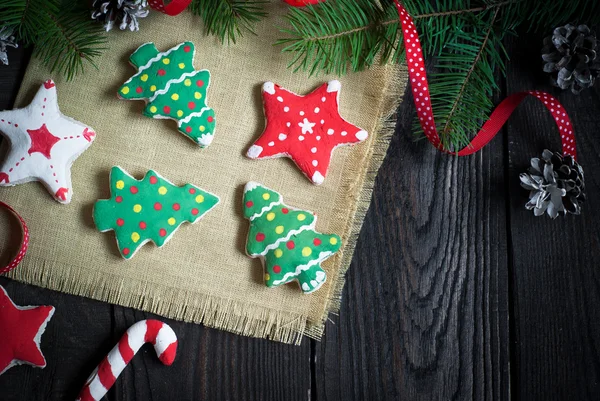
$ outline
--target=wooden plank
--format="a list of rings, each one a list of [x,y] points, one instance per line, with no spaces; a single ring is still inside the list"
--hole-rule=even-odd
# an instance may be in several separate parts
[[[477,155],[460,159],[439,153],[426,141],[414,142],[412,132],[415,110],[409,90],[399,110],[397,130],[377,179],[374,195],[347,278],[340,317],[328,323],[323,343],[316,345],[316,384],[317,400],[383,399],[396,400],[448,400],[452,399],[509,400],[508,289],[506,229],[506,208],[502,138],[498,138]]]
[[[534,217],[533,213],[524,209],[528,193],[520,188],[518,174],[528,169],[530,157],[539,156],[545,148],[560,152],[560,140],[557,128],[547,110],[535,100],[529,100],[520,107],[509,122],[508,129],[510,163],[509,167],[510,217],[513,257],[512,275],[514,294],[515,392],[515,398],[525,400],[598,400],[600,395],[600,273],[598,258],[600,254],[600,182],[600,144],[598,136],[600,102],[597,89],[584,92],[578,96],[552,88],[546,82],[539,56],[543,36],[528,35],[528,40],[511,40],[509,43],[513,57],[508,70],[508,89],[511,93],[534,88],[557,95],[571,117],[575,131],[579,160],[585,170],[586,186],[589,202],[585,204],[582,216],[559,217],[554,221],[546,217]]]
[[[286,345],[265,340],[253,339],[189,324],[163,319],[171,325],[178,335],[180,343],[177,359],[173,367],[165,367],[158,361],[151,346],[145,346],[127,368],[107,396],[106,400],[132,400],[171,399],[179,401],[192,400],[307,400],[310,396],[311,382],[310,359],[311,351],[310,340],[304,340],[301,346]],[[0,278],[0,282],[19,305],[50,304],[56,306],[56,312],[42,340],[42,348],[49,364],[45,370],[23,366],[11,369],[0,377],[3,401],[32,400],[67,400],[75,398],[88,376],[119,339],[129,326],[139,320],[155,316],[134,310],[30,286]],[[28,58],[28,52],[20,50],[9,52],[11,65],[0,70],[0,110],[12,107]]]

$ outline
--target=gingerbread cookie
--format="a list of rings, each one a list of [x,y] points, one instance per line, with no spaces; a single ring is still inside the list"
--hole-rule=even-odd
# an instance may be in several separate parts
[[[143,179],[138,181],[118,166],[112,168],[110,178],[111,198],[107,200],[100,200],[95,203],[93,214],[97,228],[102,232],[114,230],[116,235],[117,245],[122,256],[126,259],[132,258],[139,248],[149,241],[153,241],[158,247],[162,247],[168,241],[183,222],[195,223],[219,202],[219,197],[188,183],[180,187],[176,186],[152,170],[148,171]]]
[[[9,147],[7,156],[0,167],[0,186],[12,186],[36,180],[42,182],[54,198],[60,203],[68,204],[72,198],[71,166],[78,156],[88,148],[96,137],[92,128],[61,114],[58,106],[56,86],[52,80],[47,80],[40,88],[31,103],[25,108],[0,112],[0,130],[7,140],[3,142]]]
[[[280,194],[255,182],[249,182],[244,188],[244,216],[251,221],[247,242],[246,251],[250,257],[259,257],[262,261],[265,269],[264,282],[269,287],[273,287],[293,281],[298,281],[303,292],[310,293],[321,287],[326,282],[326,272],[320,267],[321,262],[330,257],[340,249],[341,243],[340,236],[333,234],[321,234],[315,230],[317,218],[312,212],[293,208],[286,205]]]
[[[306,96],[301,96],[291,92],[271,82],[264,83],[262,90],[266,120],[266,128],[261,136],[247,152],[247,156],[254,159],[259,159],[279,157],[290,157],[308,178],[317,185],[323,182],[328,170],[333,150],[337,147],[343,145],[349,145],[364,141],[368,135],[366,131],[348,122],[341,117],[338,110],[339,94],[341,87],[340,81],[334,80],[325,84]]]
[[[195,48],[193,42],[184,42],[162,53],[158,52],[154,43],[146,43],[137,49],[130,57],[131,64],[138,69],[137,73],[124,83],[118,90],[118,96],[123,99],[132,100],[144,100],[147,104],[143,112],[145,116],[160,119],[166,118],[176,120],[178,124],[179,131],[203,148],[208,146],[212,142],[216,124],[214,110],[207,106],[206,99],[211,77],[208,70],[195,70],[193,63]]]

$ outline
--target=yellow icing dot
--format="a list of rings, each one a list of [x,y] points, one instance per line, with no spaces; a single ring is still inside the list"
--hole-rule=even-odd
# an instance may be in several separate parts
[[[201,125],[199,128],[200,131],[203,132],[205,131],[205,126]]]
[[[191,80],[189,79],[185,79],[184,81],[184,85],[187,86],[191,86]]]
[[[273,212],[269,212],[266,216],[267,220],[270,221],[274,220],[275,216],[275,213]]]
[[[140,240],[140,236],[137,232],[133,232],[131,235],[131,240],[135,243],[136,243]]]
[[[202,195],[197,195],[195,199],[195,200],[197,203],[201,203],[204,202],[204,196]]]
[[[275,228],[275,232],[278,234],[282,234],[284,230],[284,226],[283,226],[280,225]]]
[[[152,85],[150,88],[150,90],[153,92],[157,90],[155,89],[157,89],[155,85]]]
[[[269,281],[270,280],[270,276],[267,272],[264,277],[265,281]]]
[[[167,192],[167,188],[163,186],[161,186],[160,188],[159,186],[158,193],[161,195],[165,195]]]
[[[265,200],[269,200],[270,198],[270,194],[268,193],[263,193],[262,198]]]
[[[141,81],[146,82],[148,78],[148,75],[146,74],[144,74],[140,77]]]
[[[175,94],[172,94],[171,98],[172,100],[177,101],[179,99],[179,95],[177,93],[173,93]]]
[[[124,188],[125,184],[124,185],[124,181],[120,180],[116,182],[116,188],[120,190]]]
[[[331,240],[329,241],[331,245],[336,245],[338,242],[337,238],[333,237],[329,239]]]
[[[306,219],[306,215],[302,214],[299,214],[297,217],[298,221],[304,221]]]
[[[152,113],[156,113],[157,109],[155,106],[151,106],[150,108],[150,112]]]
[[[182,69],[185,67],[185,64],[183,63],[179,63],[178,66],[181,70]]]
[[[180,117],[182,117],[184,113],[183,112],[182,110],[178,110],[177,112],[177,116]]]
[[[302,256],[307,257],[311,255],[312,251],[313,250],[309,247],[304,247],[302,250]]]
[[[274,256],[277,258],[279,258],[283,255],[283,251],[280,249],[276,249],[274,252]]]
[[[172,217],[167,220],[168,224],[172,226],[175,225],[176,221],[176,219]]]
[[[129,93],[129,87],[126,86],[121,89],[121,93],[126,95],[127,94]]]
[[[140,213],[142,209],[142,206],[138,204],[136,204],[135,206],[134,204],[133,211],[136,213]]]
[[[194,96],[196,99],[200,99],[202,98],[202,94],[200,92],[196,92],[195,91]]]
[[[170,63],[170,59],[169,58],[165,58],[161,61],[166,65],[168,65]]]

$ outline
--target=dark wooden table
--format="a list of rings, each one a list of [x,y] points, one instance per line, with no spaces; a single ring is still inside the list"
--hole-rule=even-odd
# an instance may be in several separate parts
[[[579,161],[585,168],[588,200],[582,215],[556,219],[536,218],[523,207],[528,194],[520,188],[518,174],[526,169],[530,159],[546,148],[560,150],[559,136],[548,112],[532,99],[520,106],[500,135],[478,154],[463,159],[441,154],[423,140],[415,142],[410,131],[415,112],[409,90],[398,112],[397,130],[376,181],[374,195],[347,278],[340,315],[331,317],[322,342],[305,339],[299,347],[243,337],[197,325],[169,321],[181,340],[177,363],[168,369],[160,364],[151,348],[145,348],[128,367],[108,395],[109,400],[457,400],[600,400],[600,99],[598,90],[588,90],[577,97],[548,87],[539,62],[540,36],[529,35],[506,42],[511,59],[497,99],[524,89],[548,90],[558,96],[573,120],[578,142]],[[0,400],[74,400],[86,377],[131,324],[151,314],[25,285],[2,278],[1,283],[19,305],[52,304],[57,310],[44,336],[42,348],[49,364],[44,370],[27,367],[12,368],[0,377]],[[0,68],[0,109],[11,108],[28,60],[27,51],[10,51],[11,66]]]

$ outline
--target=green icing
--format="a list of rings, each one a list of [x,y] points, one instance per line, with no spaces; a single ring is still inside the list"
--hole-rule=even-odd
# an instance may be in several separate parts
[[[298,280],[303,291],[309,293],[319,288],[326,281],[326,274],[320,266],[321,262],[337,252],[341,246],[340,236],[333,234],[323,234],[316,231],[312,227],[316,219],[312,212],[290,208],[284,204],[279,194],[261,185],[249,184],[253,188],[244,193],[244,214],[247,219],[254,217],[250,222],[250,228],[246,247],[249,255],[255,257],[261,256],[264,260],[265,268],[265,284],[269,287],[277,286],[291,281]],[[267,209],[260,216],[256,216],[266,205]],[[280,200],[282,204],[270,205]],[[299,231],[288,237],[291,231]]]
[[[127,259],[131,258],[135,253],[146,241],[150,240],[160,247],[165,244],[183,221],[194,223],[219,202],[218,197],[191,184],[187,184],[180,187],[174,185],[150,169],[142,180],[136,180],[119,167],[113,167],[110,176],[111,199],[96,201],[94,208],[94,220],[98,229],[102,232],[115,230],[118,247],[122,256]]]
[[[130,62],[140,70],[119,88],[118,93],[121,98],[131,100],[148,100],[143,114],[152,118],[170,118],[178,121],[179,131],[203,147],[208,146],[211,142],[214,134],[216,121],[214,111],[206,105],[207,92],[211,78],[209,70],[195,70],[193,65],[194,47],[193,42],[185,42],[163,53],[159,53],[153,43],[146,43],[136,50],[130,57]]]

